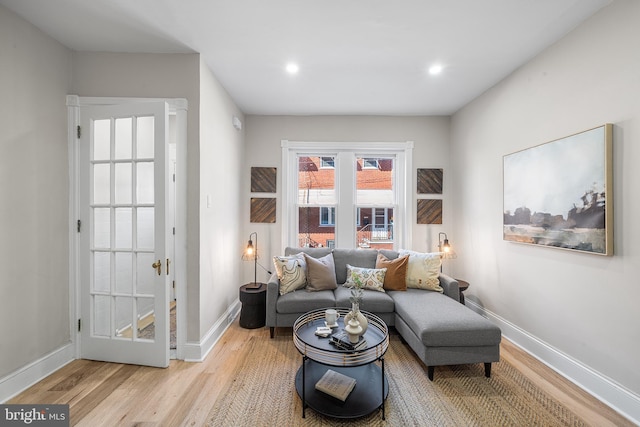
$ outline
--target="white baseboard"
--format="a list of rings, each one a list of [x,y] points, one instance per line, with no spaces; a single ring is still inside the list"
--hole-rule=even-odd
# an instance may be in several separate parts
[[[202,362],[229,326],[235,319],[240,311],[241,307],[239,300],[236,300],[225,312],[221,318],[217,321],[199,342],[186,342],[184,345],[184,360],[188,362]]]
[[[640,396],[639,396],[596,371],[560,351],[496,314],[467,299],[466,304],[469,308],[490,319],[501,328],[503,336],[561,375],[636,424],[640,426]]]
[[[0,379],[0,403],[5,402],[39,381],[61,368],[75,359],[75,345],[71,342],[28,364]]]
[[[35,361],[0,379],[0,403],[4,403],[37,382],[58,370],[75,359],[75,345],[70,342]],[[192,362],[202,362],[239,313],[241,308],[241,303],[237,299],[225,312],[221,318],[215,323],[200,342],[193,343],[187,342],[184,346],[184,360]]]

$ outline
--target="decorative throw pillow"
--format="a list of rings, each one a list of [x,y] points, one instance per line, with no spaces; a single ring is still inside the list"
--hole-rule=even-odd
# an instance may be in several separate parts
[[[406,280],[407,288],[411,288],[426,289],[443,293],[443,290],[439,284],[439,273],[441,262],[440,253],[421,253],[408,250],[399,251],[400,256],[409,255]]]
[[[385,280],[386,268],[377,269],[356,267],[347,264],[347,279],[343,286],[351,288],[356,287],[356,283],[361,283],[363,288],[376,291],[385,292],[383,285]]]
[[[383,268],[387,269],[384,279],[384,284],[383,286],[385,290],[391,290],[406,291],[407,287],[406,280],[408,263],[409,261],[409,256],[407,255],[402,256],[395,259],[389,259],[381,253],[378,253],[375,267],[378,269]]]
[[[307,290],[309,291],[332,290],[337,288],[336,276],[335,271],[335,267],[332,253],[329,254],[320,258],[313,258],[305,253],[304,256],[307,266]]]
[[[289,292],[304,288],[306,285],[306,263],[303,254],[297,254],[292,256],[274,256],[273,259],[276,272],[280,283],[279,294],[283,295]]]

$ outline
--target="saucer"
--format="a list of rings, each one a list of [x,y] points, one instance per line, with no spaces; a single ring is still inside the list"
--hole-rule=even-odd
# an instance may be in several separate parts
[[[328,324],[326,321],[324,322],[326,326],[330,328],[334,328],[338,327],[338,323],[337,322],[332,324]]]

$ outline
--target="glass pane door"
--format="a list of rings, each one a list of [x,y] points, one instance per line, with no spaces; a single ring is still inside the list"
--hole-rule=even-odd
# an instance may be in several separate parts
[[[93,316],[92,335],[129,340],[155,340],[155,317],[153,301],[153,269],[148,267],[154,263],[154,159],[153,155],[154,127],[154,116],[99,119],[93,121],[93,136],[92,157],[90,162],[92,186],[91,209],[93,220],[91,254],[94,278],[90,293]]]
[[[164,222],[165,213],[166,105],[162,103],[142,103],[104,107],[87,107],[81,111],[83,127],[87,130],[81,146],[81,175],[86,175],[88,185],[80,190],[81,211],[87,212],[86,227],[81,237],[80,256],[88,261],[82,265],[82,318],[88,320],[82,330],[82,356],[91,359],[164,366],[168,363],[168,281],[165,269],[169,261],[165,256],[166,227]]]

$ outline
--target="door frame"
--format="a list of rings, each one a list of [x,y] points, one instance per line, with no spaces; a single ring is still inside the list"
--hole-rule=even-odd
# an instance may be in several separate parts
[[[170,358],[184,360],[185,347],[187,332],[186,300],[187,296],[187,276],[186,272],[187,248],[187,124],[188,101],[183,98],[132,98],[110,97],[81,97],[77,95],[68,95],[66,102],[68,114],[69,190],[69,247],[70,251],[69,264],[69,302],[70,334],[76,360],[81,357],[79,322],[81,310],[79,255],[80,235],[77,231],[79,214],[79,153],[77,129],[80,124],[80,111],[83,106],[116,105],[126,103],[138,103],[164,101],[169,105],[169,114],[176,114],[176,154],[175,205],[175,234],[174,238],[175,256],[172,265],[174,269],[176,286],[175,292],[176,298],[177,329],[176,352],[171,352]]]

